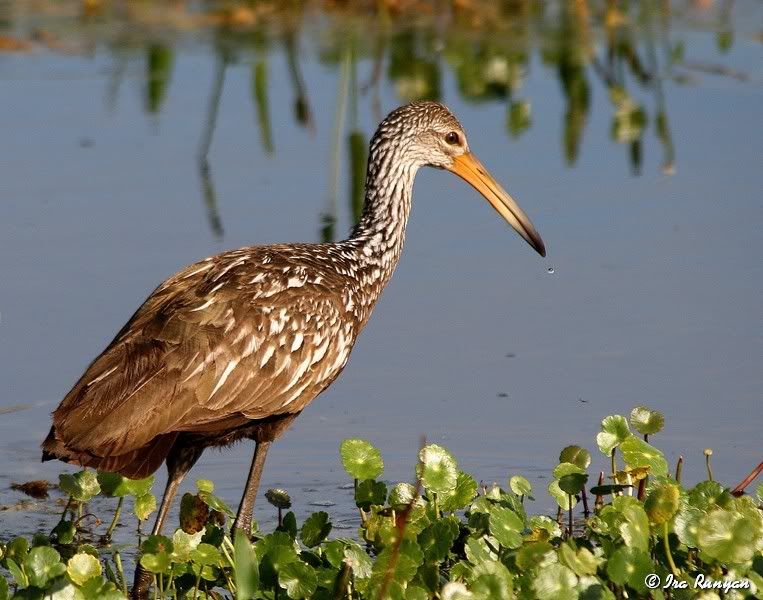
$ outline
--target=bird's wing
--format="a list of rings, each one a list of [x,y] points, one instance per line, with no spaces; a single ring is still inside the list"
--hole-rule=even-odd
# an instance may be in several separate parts
[[[342,295],[335,293],[341,283],[326,280],[337,275],[314,269],[302,258],[295,264],[280,256],[266,260],[268,256],[241,250],[191,265],[157,288],[107,348],[96,358],[54,413],[55,434],[67,447],[99,456],[120,455],[143,446],[160,434],[182,431],[201,431],[237,414],[243,420],[299,411],[337,375],[346,362],[355,334],[351,320],[345,319]]]

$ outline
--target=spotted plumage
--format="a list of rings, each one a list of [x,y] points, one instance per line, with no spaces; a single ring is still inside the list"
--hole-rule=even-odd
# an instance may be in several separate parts
[[[153,532],[158,534],[180,482],[206,447],[228,444],[244,437],[256,440],[255,455],[234,526],[248,531],[255,497],[268,448],[305,406],[334,381],[346,364],[355,341],[394,270],[402,250],[416,171],[424,165],[450,170],[472,184],[530,245],[544,255],[543,243],[527,217],[471,154],[461,125],[444,105],[424,101],[396,109],[381,123],[370,143],[363,214],[347,240],[325,244],[289,244],[247,247],[219,254],[188,266],[160,285],[89,367],[53,413],[53,425],[43,445],[43,460],[55,458],[139,478],[153,472],[166,460],[169,478]],[[138,567],[133,597],[146,598],[150,576]]]

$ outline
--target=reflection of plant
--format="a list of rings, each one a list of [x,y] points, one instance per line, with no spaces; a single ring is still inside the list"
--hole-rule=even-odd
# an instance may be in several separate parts
[[[294,501],[285,490],[271,489],[264,494],[279,516],[274,530],[264,531],[255,522],[251,537],[239,531],[231,539],[225,521],[233,515],[208,480],[198,480],[196,492],[183,495],[178,528],[171,536],[150,535],[140,545],[140,564],[152,574],[156,597],[295,599],[451,598],[463,600],[645,597],[651,593],[649,574],[693,582],[699,574],[713,581],[745,581],[744,597],[763,591],[763,515],[763,484],[752,498],[710,479],[685,488],[677,471],[674,477],[663,453],[650,442],[664,427],[664,415],[640,405],[626,417],[612,414],[603,420],[595,444],[605,465],[593,487],[589,476],[594,457],[580,445],[563,447],[546,489],[558,508],[557,519],[529,512],[530,503],[538,494],[529,480],[516,474],[508,478],[506,487],[478,485],[445,447],[431,443],[420,448],[414,483],[389,484],[381,479],[385,465],[380,451],[360,438],[344,440],[340,447],[341,463],[353,482],[350,493],[360,515],[358,538],[332,537],[333,525],[328,512],[315,512],[300,524],[291,508]],[[71,531],[70,537],[35,535],[31,542],[22,536],[0,545],[0,598],[10,597],[7,576],[16,588],[15,598],[51,596],[114,600],[126,597],[125,575],[118,551],[95,547],[74,538],[80,533],[93,533],[72,516],[55,529]],[[132,482],[116,475],[82,472],[61,478],[71,504],[92,501],[99,492],[114,497],[136,496],[135,505],[150,493],[151,479]],[[612,483],[602,482],[607,471]]]
[[[146,51],[146,67],[147,71],[146,80],[146,110],[151,113],[158,113],[161,109],[166,96],[174,61],[174,53],[172,49],[164,45],[158,44],[150,44]]]
[[[404,30],[392,35],[390,42],[388,76],[394,84],[399,97],[406,101],[429,99],[436,100],[441,97],[439,64],[431,57],[431,47],[432,37],[431,33],[414,30]]]

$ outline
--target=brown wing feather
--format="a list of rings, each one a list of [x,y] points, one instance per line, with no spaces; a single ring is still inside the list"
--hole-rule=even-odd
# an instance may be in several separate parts
[[[169,449],[168,440],[179,432],[216,430],[216,423],[261,418],[277,414],[298,412],[336,376],[344,365],[358,330],[347,316],[341,292],[346,282],[337,272],[321,268],[319,260],[313,265],[306,254],[290,261],[291,254],[282,256],[273,249],[241,249],[189,266],[156,289],[104,352],[96,358],[53,414],[53,429],[43,448],[51,454],[88,465],[98,461],[123,472],[129,462],[134,471],[156,470]],[[141,467],[134,465],[138,457],[146,464]]]

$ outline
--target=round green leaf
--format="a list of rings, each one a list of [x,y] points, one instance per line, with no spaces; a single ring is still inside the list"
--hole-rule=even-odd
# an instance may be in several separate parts
[[[620,511],[622,519],[618,526],[618,530],[624,541],[627,546],[635,548],[645,552],[649,550],[649,540],[650,532],[648,516],[640,504],[641,503],[624,506]]]
[[[438,562],[444,560],[448,555],[452,545],[459,533],[459,527],[458,520],[452,516],[445,518],[436,520],[422,531],[418,536],[418,542],[421,549],[423,551],[425,560],[429,562]]]
[[[423,447],[419,454],[420,463],[417,468],[417,473],[426,489],[436,493],[448,493],[456,488],[458,471],[456,462],[452,455],[444,448],[436,444],[431,444]]]
[[[560,463],[571,463],[576,465],[583,470],[587,469],[591,462],[591,456],[588,450],[576,445],[571,445],[564,448],[561,452],[559,458]]]
[[[630,418],[630,424],[640,433],[646,435],[654,434],[660,431],[664,425],[664,418],[663,414],[657,411],[653,411],[646,407],[642,406],[638,406],[631,411]]]
[[[157,506],[156,497],[150,492],[135,498],[134,505],[134,513],[139,520],[145,520],[156,510]]]
[[[697,508],[690,506],[684,506],[676,515],[674,525],[674,530],[680,541],[687,546],[691,548],[698,548],[698,543],[697,536],[700,521],[705,514],[705,512]]]
[[[602,560],[595,557],[591,551],[584,547],[577,549],[572,545],[568,543],[564,543],[559,547],[558,556],[560,562],[571,569],[576,575],[581,576],[592,575],[596,574],[598,567]]]
[[[100,492],[100,487],[98,481],[96,472],[88,470],[70,474],[63,474],[59,475],[59,486],[62,491],[69,495],[75,500],[79,502],[87,502]]]
[[[6,558],[5,561],[6,565],[18,588],[23,589],[30,585],[29,578],[22,568],[17,563],[13,558]]]
[[[140,559],[140,564],[149,572],[157,574],[165,574],[169,572],[171,567],[171,561],[170,556],[165,550],[160,552],[143,554]]]
[[[66,566],[60,562],[60,556],[58,552],[49,546],[38,546],[30,550],[24,561],[23,566],[25,572],[28,577],[29,585],[41,588],[44,588],[49,581],[63,574],[66,570]]]
[[[572,463],[566,462],[562,462],[555,467],[553,471],[553,476],[558,479],[564,476],[571,474],[582,474],[586,471],[580,467]]]
[[[555,562],[555,549],[548,541],[537,541],[536,542],[526,543],[519,549],[516,555],[516,562],[518,567],[523,571],[531,571],[546,563]]]
[[[365,510],[369,510],[372,505],[384,505],[386,498],[386,486],[383,482],[379,482],[371,479],[360,481],[355,491],[355,501],[357,506]]]
[[[511,574],[505,565],[498,561],[487,561],[478,564],[473,567],[471,575],[471,589],[477,598],[489,600],[512,600],[513,582]]]
[[[456,485],[452,491],[441,494],[439,498],[440,502],[440,510],[448,512],[459,510],[468,506],[477,494],[478,485],[475,479],[463,471],[458,471]]]
[[[506,548],[513,549],[520,547],[522,544],[522,532],[524,528],[523,520],[512,510],[499,506],[495,506],[491,512],[489,518],[490,533],[497,539],[500,544]]]
[[[562,533],[560,526],[554,519],[544,515],[534,515],[529,518],[529,526],[533,531],[535,533],[545,532],[546,535],[540,539],[546,540],[561,537]]]
[[[118,473],[104,472],[97,472],[97,480],[103,494],[110,497],[121,497],[127,495],[129,492],[127,484],[128,479]]]
[[[635,435],[629,435],[620,445],[623,456],[627,464],[632,467],[649,466],[652,474],[658,476],[666,476],[668,471],[668,466],[663,454],[657,449]]]
[[[532,487],[529,481],[524,477],[519,475],[515,475],[510,478],[508,484],[513,493],[519,496],[528,496],[532,491]]]
[[[564,492],[571,495],[576,495],[582,491],[588,479],[588,474],[572,473],[561,477],[558,482],[559,488]]]
[[[72,521],[60,521],[52,531],[51,536],[60,544],[69,544],[73,542],[76,534],[76,527]]]
[[[394,566],[392,580],[401,584],[410,581],[415,575],[423,560],[423,553],[416,542],[408,539],[403,539],[399,546],[399,552],[396,561],[393,566],[393,546],[387,546],[378,556],[373,566],[369,586],[373,589],[377,589],[388,576],[388,570]]]
[[[408,483],[396,483],[390,491],[388,498],[389,505],[396,510],[402,510],[414,501],[416,496],[416,490],[414,486]]]
[[[126,486],[129,494],[135,496],[141,496],[151,491],[155,478],[154,474],[141,479],[126,479]]]
[[[312,514],[304,522],[300,532],[300,536],[303,543],[308,547],[313,547],[318,545],[327,538],[332,528],[332,525],[329,520],[329,516],[326,512],[320,511]]]
[[[199,531],[193,534],[189,534],[181,529],[177,529],[173,535],[172,542],[173,547],[172,558],[176,561],[187,561],[190,557],[190,552],[199,546],[203,536],[204,531]]]
[[[173,552],[174,550],[173,542],[165,536],[159,535],[149,535],[140,547],[142,553],[156,553],[164,551],[169,554]]]
[[[548,492],[563,510],[569,510],[577,504],[577,500],[575,496],[571,496],[562,490],[559,485],[559,480],[554,479],[549,484],[547,488]]]
[[[358,480],[375,479],[382,474],[384,466],[381,454],[378,449],[368,442],[360,439],[345,439],[340,446],[340,454],[344,468],[351,477]]]
[[[625,417],[618,415],[611,415],[604,418],[601,423],[602,431],[597,436],[597,445],[602,453],[609,456],[614,448],[624,441],[630,434],[630,430]]]
[[[200,543],[195,549],[190,552],[190,558],[195,563],[202,566],[219,566],[222,562],[222,553],[214,546],[207,543]]]
[[[703,511],[708,511],[716,507],[725,508],[730,508],[733,504],[733,498],[730,493],[717,482],[713,481],[706,481],[698,483],[689,493],[688,500],[690,505]]]
[[[83,553],[78,553],[68,560],[66,570],[71,581],[76,585],[81,586],[90,579],[96,577],[100,578],[102,573],[102,569],[100,561],[96,558],[89,554]]]
[[[317,578],[314,569],[308,565],[300,561],[294,561],[283,566],[278,573],[279,584],[286,589],[288,597],[295,600],[311,597],[317,588]]]
[[[661,481],[654,484],[651,488],[644,503],[644,507],[651,523],[658,525],[670,520],[675,515],[679,508],[680,490],[677,484],[666,481]]]
[[[719,561],[733,563],[742,563],[750,560],[754,555],[763,536],[763,519],[758,511],[751,513],[721,509],[715,509],[701,518],[698,526],[697,539],[699,549]]]
[[[655,568],[648,555],[644,552],[635,548],[621,547],[614,551],[607,562],[606,569],[607,574],[614,583],[621,586],[626,584],[635,589],[641,591],[646,591],[644,583],[645,578],[648,574],[654,573]]]
[[[561,564],[555,563],[538,570],[532,582],[532,586],[537,597],[546,600],[577,600],[578,596],[577,590],[575,589],[578,582],[578,578],[572,570]]]
[[[355,544],[349,544],[344,547],[343,553],[344,561],[351,567],[356,578],[364,579],[370,577],[372,573],[373,563],[367,552]]]

